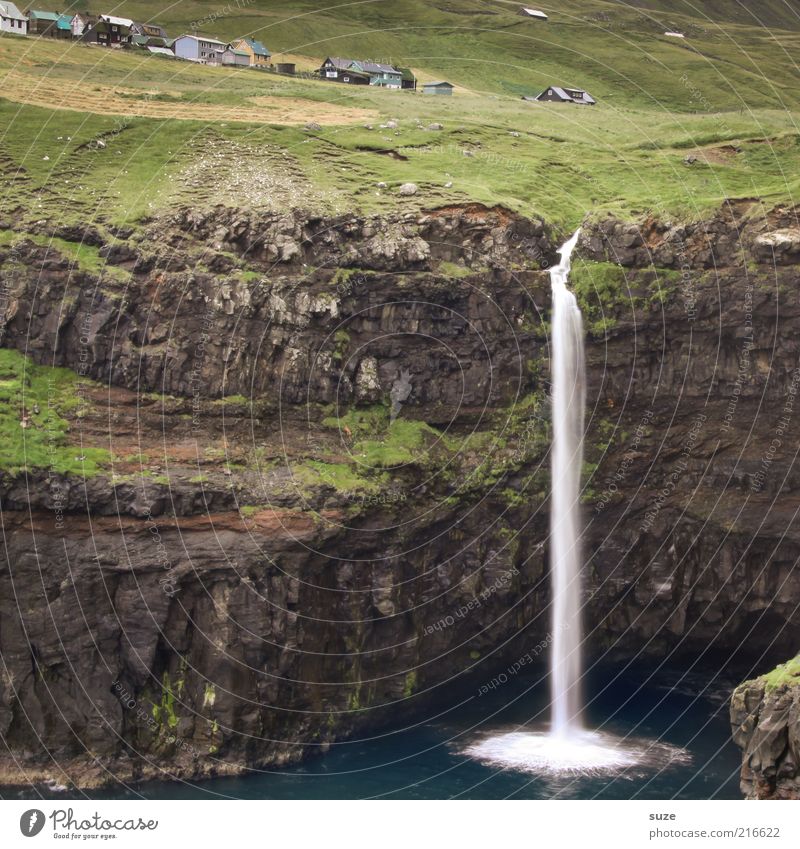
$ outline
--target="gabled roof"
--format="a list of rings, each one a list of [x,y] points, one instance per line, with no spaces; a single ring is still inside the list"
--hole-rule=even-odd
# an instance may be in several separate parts
[[[56,22],[56,28],[63,30],[71,30],[71,26],[72,16],[65,14],[61,14]]]
[[[154,54],[166,55],[174,58],[174,54],[171,50],[166,47],[152,46],[146,46],[148,51]]]
[[[204,36],[199,36],[191,34],[183,34],[174,39],[173,44],[180,39],[186,38],[211,44],[218,45],[224,49],[228,46],[225,43],[213,38]]]
[[[400,73],[397,69],[390,65],[356,60],[357,67],[367,73],[389,73],[396,74]]]
[[[59,14],[47,11],[33,10],[29,10],[28,15],[30,20],[37,19],[35,20],[57,21],[59,17]]]
[[[104,14],[100,14],[99,19],[105,22],[113,25],[127,27],[129,28],[133,26],[133,20]]]
[[[326,57],[323,63],[323,67],[326,63],[330,63],[336,68],[340,70],[346,70],[356,63],[351,59],[335,57]]]
[[[134,22],[132,26],[139,34],[153,37],[166,38],[167,34],[164,28],[159,25],[150,23]]]
[[[368,73],[358,70],[352,67],[344,70],[344,74],[345,73],[351,76],[366,79],[370,79],[370,75]]]
[[[522,13],[528,16],[546,20],[549,18],[544,12],[534,9],[527,7],[522,7]]]
[[[534,100],[540,100],[551,91],[561,100],[565,102],[572,102],[580,104],[594,104],[597,102],[584,90],[572,87],[562,87],[551,85],[542,91]]]
[[[423,84],[425,86],[446,86],[454,89],[454,85],[446,81],[430,81]]]
[[[251,49],[255,55],[268,58],[272,55],[262,42],[251,38],[243,38],[238,41],[244,41]]]
[[[28,20],[13,3],[4,1],[0,3],[0,15],[8,19],[23,20]]]

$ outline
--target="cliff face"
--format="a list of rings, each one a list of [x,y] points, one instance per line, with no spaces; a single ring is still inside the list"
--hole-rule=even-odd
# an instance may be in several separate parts
[[[740,685],[733,694],[730,714],[734,740],[743,750],[741,781],[742,792],[750,799],[800,799],[800,659],[796,658],[766,675]]]
[[[117,778],[217,774],[288,761],[354,735],[457,703],[462,685],[480,682],[548,637],[548,278],[558,241],[544,224],[477,207],[436,210],[420,218],[315,220],[299,214],[256,218],[224,208],[204,216],[184,212],[135,232],[88,233],[88,242],[108,264],[102,273],[47,247],[39,233],[1,248],[7,297],[2,345],[93,379],[67,417],[77,454],[88,447],[111,449],[109,468],[83,480],[46,467],[3,476],[0,486],[6,544],[0,569],[0,647],[3,657],[0,732],[9,750],[0,778],[7,783],[48,776],[86,784]],[[794,409],[800,351],[792,210],[759,215],[746,203],[695,226],[593,222],[582,234],[575,277],[589,329],[586,622],[591,650],[603,657],[682,656],[698,662],[710,651],[789,651],[798,593],[797,480],[791,461],[800,428]],[[87,235],[59,232],[62,246]]]

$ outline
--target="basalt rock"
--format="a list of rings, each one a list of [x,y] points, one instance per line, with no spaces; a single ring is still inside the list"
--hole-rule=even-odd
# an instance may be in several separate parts
[[[800,799],[800,681],[774,682],[769,675],[742,684],[735,690],[731,702],[730,714],[734,741],[743,751],[743,763],[741,773],[741,788],[746,797],[752,799]]]
[[[0,567],[0,733],[10,751],[0,779],[9,782],[48,777],[85,784],[169,775],[201,777],[295,760],[357,735],[451,707],[464,691],[548,638],[548,276],[559,240],[542,222],[473,204],[392,217],[257,215],[221,207],[206,213],[183,209],[126,236],[126,246],[100,251],[111,265],[101,276],[25,238],[0,249],[6,287],[3,345],[98,380],[89,414],[69,419],[77,443],[125,445],[149,457],[84,481],[42,471],[0,478],[5,540]],[[624,270],[619,292],[581,293],[588,329],[588,410],[585,549],[587,643],[597,658],[693,658],[736,651],[789,653],[798,622],[800,536],[795,519],[800,490],[792,449],[800,438],[800,306],[791,239],[779,262],[763,237],[795,227],[793,209],[758,216],[743,202],[698,223],[597,221],[586,223],[576,259],[611,262]],[[360,489],[352,480],[369,455],[340,413],[381,407],[418,441],[391,445],[385,428],[369,446],[391,466]],[[759,758],[787,770],[777,718],[758,746]]]

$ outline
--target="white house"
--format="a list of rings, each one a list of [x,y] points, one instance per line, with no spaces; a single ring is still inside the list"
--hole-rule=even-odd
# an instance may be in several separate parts
[[[218,65],[222,63],[222,56],[227,47],[226,43],[207,37],[184,34],[176,38],[172,47],[175,55],[179,58],[204,64]]]
[[[521,15],[541,20],[548,20],[548,16],[542,11],[526,7],[522,7],[520,13]]]
[[[0,32],[6,32],[21,35],[27,35],[28,29],[28,20],[13,3],[0,0]]]
[[[84,32],[91,22],[90,16],[88,14],[79,12],[73,15],[70,22],[71,30],[73,37],[78,38],[83,35]]]

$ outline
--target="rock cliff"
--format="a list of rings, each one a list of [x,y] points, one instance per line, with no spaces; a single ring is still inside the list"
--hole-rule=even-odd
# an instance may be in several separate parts
[[[733,694],[730,711],[734,742],[743,750],[741,781],[742,792],[750,799],[800,799],[800,658],[796,658],[762,677],[741,684]]]
[[[127,231],[61,232],[50,225],[0,244],[5,296],[1,343],[43,366],[73,369],[82,379],[79,400],[62,408],[74,461],[104,449],[108,460],[84,476],[24,460],[0,479],[5,541],[0,568],[0,732],[7,746],[0,781],[12,783],[47,777],[87,785],[123,778],[217,775],[290,761],[375,729],[433,714],[548,635],[548,267],[560,240],[544,222],[470,205],[393,218],[312,218],[300,212],[258,216],[222,207],[203,215],[186,210]],[[587,319],[590,392],[585,490],[588,642],[597,658],[682,657],[694,665],[713,652],[789,652],[796,623],[799,483],[791,461],[800,427],[793,405],[800,379],[800,318],[791,234],[795,213],[741,202],[699,223],[586,221],[573,280]],[[46,437],[47,429],[21,400],[21,415]],[[88,244],[95,266],[68,247]]]

